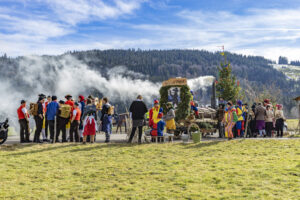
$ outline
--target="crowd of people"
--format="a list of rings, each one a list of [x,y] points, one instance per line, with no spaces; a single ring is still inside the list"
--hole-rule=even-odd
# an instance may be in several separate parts
[[[112,118],[114,117],[113,112],[114,107],[110,105],[108,98],[106,97],[100,100],[91,96],[86,99],[81,95],[78,96],[78,101],[74,101],[71,95],[65,95],[65,101],[62,100],[58,101],[56,96],[47,96],[40,94],[37,103],[31,103],[29,109],[27,109],[27,105],[25,100],[22,100],[20,106],[17,110],[20,127],[20,142],[23,143],[33,142],[38,143],[48,142],[53,143],[58,142],[80,142],[84,143],[89,142],[94,143],[96,134],[99,131],[105,132],[105,142],[110,142],[110,136],[112,132]],[[163,136],[164,129],[167,128],[168,133],[172,133],[176,130],[175,119],[175,111],[171,102],[166,105],[167,111],[165,117],[163,114],[163,110],[158,100],[153,101],[154,106],[149,111],[143,100],[142,96],[138,95],[136,100],[133,101],[129,109],[132,121],[132,128],[128,142],[131,143],[135,135],[136,130],[138,129],[138,143],[142,142],[143,127],[149,121],[148,126],[152,128],[148,135],[155,136]],[[29,120],[30,116],[34,119],[36,128],[34,134],[33,141],[30,140],[30,133]],[[96,122],[100,120],[100,124]],[[42,135],[42,140],[39,139]],[[61,135],[61,141],[59,139]]]
[[[72,95],[65,95],[65,101],[62,100],[58,101],[56,96],[46,96],[42,94],[38,96],[38,102],[30,104],[30,110],[27,109],[25,100],[21,100],[21,104],[17,111],[20,127],[20,143],[26,143],[33,142],[38,143],[49,142],[51,143],[60,142],[59,138],[61,133],[62,138],[61,142],[82,142],[84,143],[89,142],[93,143],[95,140],[95,136],[98,129],[97,118],[100,117],[101,131],[105,132],[106,139],[105,142],[109,142],[112,131],[112,119],[114,107],[110,105],[108,98],[106,97],[100,100],[91,96],[86,99],[80,94],[77,101],[73,100]],[[30,140],[30,135],[29,118],[33,117],[36,126],[33,141]],[[41,133],[43,139],[40,141]]]
[[[219,102],[219,107],[217,113],[219,133],[219,137],[223,138],[224,137],[231,139],[235,137],[244,137],[245,132],[247,132],[247,137],[272,137],[275,130],[277,133],[277,137],[283,137],[283,133],[284,123],[285,119],[283,111],[283,106],[280,104],[276,104],[275,109],[269,99],[265,99],[261,104],[260,101],[257,105],[255,102],[249,110],[248,104],[243,104],[241,100],[237,101],[235,106],[231,101],[226,102],[221,98]]]
[[[37,103],[31,103],[28,111],[26,107],[26,101],[22,100],[20,106],[17,111],[20,125],[20,143],[26,143],[31,142],[30,135],[29,118],[33,117],[36,126],[34,135],[33,142],[38,143],[48,142],[53,143],[58,142],[61,134],[61,142],[89,142],[94,143],[97,131],[105,132],[105,143],[110,142],[110,137],[112,133],[112,120],[114,112],[114,108],[109,102],[107,96],[102,99],[95,98],[91,95],[87,98],[79,94],[77,102],[70,95],[66,95],[64,100],[58,101],[56,96],[47,96],[40,94]],[[230,101],[227,102],[220,98],[217,114],[219,133],[219,137],[231,139],[235,137],[244,137],[246,132],[248,137],[272,137],[273,131],[277,130],[277,137],[282,137],[285,117],[282,109],[282,105],[277,105],[275,110],[269,99],[265,99],[262,103],[254,103],[251,109],[239,99],[235,105]],[[138,128],[138,143],[142,143],[143,128],[148,120],[149,136],[158,140],[163,138],[165,129],[168,134],[174,134],[176,129],[175,116],[175,110],[172,103],[168,102],[165,107],[165,113],[158,100],[154,100],[153,106],[149,111],[143,100],[142,95],[138,95],[136,100],[134,100],[130,106],[129,110],[132,121],[132,128],[128,142],[131,143]],[[191,109],[197,118],[199,114],[192,100]],[[41,134],[43,139],[40,140]],[[144,118],[148,115],[148,119]]]

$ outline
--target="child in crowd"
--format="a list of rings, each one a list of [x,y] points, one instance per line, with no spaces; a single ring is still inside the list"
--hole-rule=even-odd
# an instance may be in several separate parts
[[[87,136],[90,136],[90,142],[93,143],[94,143],[94,139],[97,131],[97,125],[94,115],[94,113],[90,112],[89,112],[85,118],[84,120],[83,129],[84,130],[83,135],[83,144],[86,144]]]
[[[152,135],[150,136],[159,136],[158,141],[159,142],[164,142],[160,140],[160,137],[164,136],[163,135],[164,130],[166,123],[162,120],[163,116],[163,113],[160,112],[157,117],[159,121],[158,122],[153,124],[152,129],[150,134]],[[152,142],[156,142],[154,140],[154,137],[152,137]]]

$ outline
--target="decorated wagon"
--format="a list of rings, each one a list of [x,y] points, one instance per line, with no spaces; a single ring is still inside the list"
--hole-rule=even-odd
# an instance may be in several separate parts
[[[160,91],[160,104],[164,111],[166,110],[166,106],[168,102],[172,103],[176,113],[176,117],[175,119],[176,123],[176,127],[175,136],[180,137],[186,134],[192,136],[192,132],[201,132],[203,136],[215,132],[217,127],[216,110],[211,108],[197,108],[193,100],[193,94],[188,85],[186,78],[172,78],[163,82]]]

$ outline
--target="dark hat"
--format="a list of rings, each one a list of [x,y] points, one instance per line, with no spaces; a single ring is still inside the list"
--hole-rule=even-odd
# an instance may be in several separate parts
[[[43,100],[45,98],[40,96],[38,100],[39,101]]]
[[[21,100],[21,104],[26,103],[26,101],[25,100]]]
[[[65,104],[65,103],[62,99],[61,101],[60,99],[59,104]]]
[[[52,96],[52,101],[57,100],[57,96],[53,95],[55,96]]]
[[[74,105],[79,106],[78,102],[75,102]]]
[[[68,98],[71,98],[73,96],[69,94],[65,96],[66,100]]]
[[[42,94],[37,95],[42,98],[46,98],[46,95],[45,95],[41,93]]]
[[[88,98],[94,100],[94,97],[91,95],[89,95]]]
[[[269,104],[270,104],[270,99],[264,99],[264,103]]]

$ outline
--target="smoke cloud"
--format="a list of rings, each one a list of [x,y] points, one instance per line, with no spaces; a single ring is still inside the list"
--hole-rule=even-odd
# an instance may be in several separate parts
[[[122,102],[127,103],[135,99],[139,93],[143,96],[146,103],[151,104],[154,98],[159,98],[159,90],[162,83],[154,83],[148,80],[147,76],[136,72],[130,71],[124,66],[117,66],[101,73],[90,68],[86,64],[70,55],[64,55],[59,57],[39,56],[31,56],[18,59],[18,69],[11,69],[14,73],[14,77],[4,78],[0,78],[0,94],[1,100],[0,113],[1,121],[5,117],[9,117],[12,125],[17,128],[17,115],[16,110],[20,104],[20,100],[24,99],[28,102],[37,102],[38,94],[42,93],[46,95],[56,95],[60,99],[64,99],[65,94],[72,94],[76,101],[79,94],[88,95],[95,91],[97,91],[106,96],[113,102]],[[214,77],[208,76],[188,80],[188,83],[192,90],[203,88],[211,85]]]

